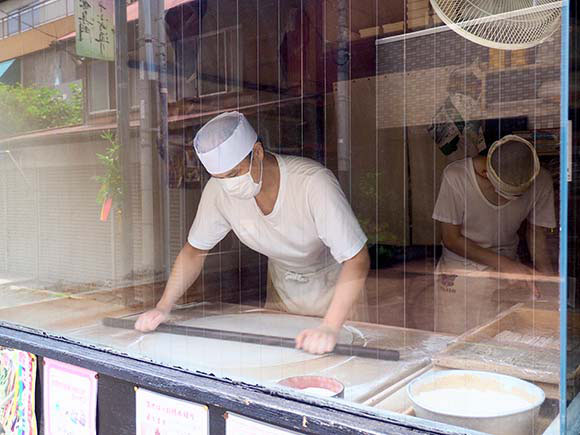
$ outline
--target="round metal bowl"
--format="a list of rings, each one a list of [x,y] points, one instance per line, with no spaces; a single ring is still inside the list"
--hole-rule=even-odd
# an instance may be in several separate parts
[[[426,374],[414,380],[406,388],[417,417],[423,418],[496,435],[528,435],[534,433],[534,424],[540,408],[545,399],[544,391],[533,384],[514,377],[487,372],[463,370],[445,370]],[[520,403],[503,407],[498,405],[499,400],[490,404],[490,399],[494,394],[509,399],[513,399]],[[463,394],[469,395],[470,400],[468,404],[466,400],[453,400],[453,394],[459,392],[455,399]],[[421,393],[430,393],[431,403],[421,397]],[[468,411],[471,405],[474,412]]]
[[[306,390],[309,388],[316,388],[330,391],[328,395],[321,395],[318,397],[327,397],[344,398],[344,385],[336,379],[320,376],[295,376],[293,377],[285,378],[277,383],[281,385],[299,390]],[[305,394],[309,394],[308,391],[304,391]],[[318,394],[310,394],[314,396]]]

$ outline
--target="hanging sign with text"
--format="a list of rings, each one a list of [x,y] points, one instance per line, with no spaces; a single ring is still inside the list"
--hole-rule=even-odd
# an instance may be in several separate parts
[[[109,61],[113,61],[115,57],[114,14],[114,0],[76,0],[75,7],[76,51],[78,56],[104,60]]]

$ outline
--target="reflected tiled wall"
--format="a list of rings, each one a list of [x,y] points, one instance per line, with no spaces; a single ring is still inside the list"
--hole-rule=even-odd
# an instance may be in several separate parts
[[[559,128],[559,85],[560,65],[559,32],[538,47],[522,51],[507,51],[494,50],[475,44],[449,30],[400,41],[379,43],[377,47],[377,66],[379,107],[384,107],[379,116],[379,126],[383,128],[405,125],[427,125],[448,94],[450,75],[459,68],[472,65],[478,67],[483,78],[484,112],[477,118],[506,118],[527,115],[530,128]]]

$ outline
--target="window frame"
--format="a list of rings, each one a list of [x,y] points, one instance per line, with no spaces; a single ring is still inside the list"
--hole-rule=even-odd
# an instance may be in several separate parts
[[[21,32],[20,31],[20,16],[19,12],[18,12],[7,15],[7,36],[10,37],[16,35]],[[17,28],[17,30],[13,32],[10,29],[10,23],[12,22],[16,22]]]
[[[195,38],[198,48],[197,52],[196,69],[197,76],[196,80],[197,98],[204,98],[235,93],[239,90],[242,82],[243,69],[236,70],[236,63],[243,65],[243,53],[242,48],[237,42],[237,38],[241,38],[240,31],[242,26],[230,26],[219,30],[203,33]],[[223,35],[223,49],[225,54],[223,58],[224,63],[223,68],[225,76],[223,83],[224,90],[204,94],[202,88],[203,79],[202,81],[201,61],[202,57],[201,42],[203,39],[210,38],[217,35]],[[235,56],[237,58],[237,62],[232,61]]]
[[[94,59],[87,64],[86,72],[87,84],[88,84],[86,96],[87,100],[87,113],[90,115],[94,115],[105,114],[113,112],[116,110],[115,92],[115,81],[114,62]],[[96,63],[102,63],[106,64],[107,70],[105,89],[107,90],[106,95],[107,101],[106,108],[94,109],[92,105],[93,101],[92,95],[93,89],[93,85],[92,66]]]
[[[32,353],[43,358],[49,358],[88,369],[109,377],[120,383],[125,382],[182,399],[219,408],[221,421],[224,412],[232,412],[290,430],[301,431],[306,427],[309,433],[350,434],[396,433],[400,435],[415,435],[419,432],[428,435],[457,435],[457,430],[437,422],[412,420],[396,415],[391,416],[345,402],[320,399],[311,401],[299,394],[285,389],[270,389],[262,386],[246,384],[201,373],[195,373],[135,359],[110,351],[82,345],[67,338],[0,321],[0,345]],[[100,403],[99,412],[107,412],[107,403]],[[134,421],[135,415],[131,412],[126,412],[127,421]]]

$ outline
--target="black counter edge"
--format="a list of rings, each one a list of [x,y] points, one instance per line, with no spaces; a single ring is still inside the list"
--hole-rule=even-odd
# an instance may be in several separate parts
[[[254,419],[305,433],[320,434],[387,434],[414,435],[419,434],[450,435],[469,434],[436,423],[426,422],[407,417],[403,422],[394,417],[375,414],[368,410],[354,408],[348,404],[327,401],[323,404],[311,402],[305,398],[288,392],[272,391],[262,387],[164,366],[76,343],[61,337],[33,331],[29,328],[0,323],[0,346],[23,350],[45,358],[49,358],[81,367],[155,391],[194,402],[213,406]]]

